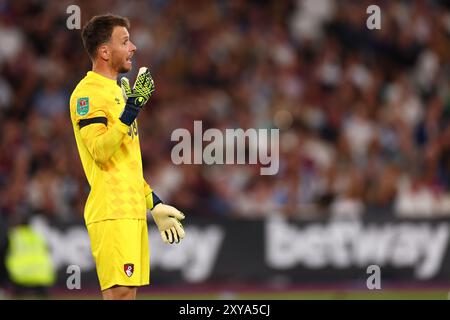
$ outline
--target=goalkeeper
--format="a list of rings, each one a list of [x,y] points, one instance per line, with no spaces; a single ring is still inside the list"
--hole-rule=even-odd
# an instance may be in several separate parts
[[[138,114],[149,99],[154,89],[153,80],[147,68],[141,68],[132,88],[127,78],[121,78],[121,88],[116,81],[119,73],[129,72],[132,66],[132,57],[136,50],[135,45],[129,39],[129,21],[125,18],[113,15],[94,16],[82,29],[83,44],[93,64],[92,70],[79,83],[70,97],[70,113],[76,141],[83,168],[91,189],[85,206],[84,217],[87,227],[102,293],[104,299],[135,299],[137,287],[149,284],[150,263],[146,211],[149,209],[165,243],[178,243],[185,235],[180,219],[184,219],[184,215],[173,207],[163,203],[144,179],[142,165],[137,122]]]

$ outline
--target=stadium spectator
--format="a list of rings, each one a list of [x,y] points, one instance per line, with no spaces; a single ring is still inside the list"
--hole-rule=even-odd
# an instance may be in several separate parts
[[[382,2],[383,21],[381,30],[368,30],[365,26],[367,1],[163,1],[131,3],[100,0],[94,4],[90,1],[78,1],[83,19],[107,11],[128,16],[133,23],[131,29],[139,48],[136,65],[149,65],[157,87],[152,104],[140,116],[139,127],[146,139],[141,141],[145,173],[155,189],[166,192],[162,197],[189,213],[203,215],[215,214],[256,217],[278,214],[300,218],[352,212],[356,216],[369,212],[394,212],[401,216],[449,215],[450,159],[450,130],[448,124],[450,113],[450,10],[444,1]],[[68,112],[68,98],[76,83],[90,67],[80,41],[79,31],[66,29],[64,3],[8,1],[0,7],[0,170],[0,210],[10,216],[23,209],[64,221],[81,219],[88,187],[78,160]],[[175,128],[192,128],[193,120],[202,120],[205,126],[212,128],[280,128],[280,172],[271,178],[262,179],[255,165],[241,166],[174,165],[169,157],[159,158],[160,154],[169,155],[174,144],[169,138]]]

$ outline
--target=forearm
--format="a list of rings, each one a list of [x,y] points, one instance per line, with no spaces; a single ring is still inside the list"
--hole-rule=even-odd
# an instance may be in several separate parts
[[[127,134],[129,127],[121,122],[117,122],[116,124],[108,128],[107,126],[100,124],[90,125],[81,129],[81,134],[84,143],[95,161],[101,163],[105,163],[110,160],[110,159],[120,147],[126,134]]]

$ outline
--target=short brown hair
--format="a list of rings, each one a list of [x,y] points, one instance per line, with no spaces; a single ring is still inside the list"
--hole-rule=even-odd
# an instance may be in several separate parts
[[[94,59],[96,55],[96,51],[101,44],[108,42],[112,34],[114,27],[119,26],[125,27],[128,29],[130,26],[129,20],[127,18],[111,14],[105,14],[92,17],[85,25],[82,30],[82,35],[83,44],[90,58]]]

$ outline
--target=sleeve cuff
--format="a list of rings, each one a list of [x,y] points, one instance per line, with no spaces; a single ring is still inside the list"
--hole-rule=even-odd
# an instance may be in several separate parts
[[[125,134],[128,133],[129,129],[129,126],[128,126],[120,121],[119,120],[115,126],[116,127],[119,132],[120,130],[120,132]]]
[[[144,181],[144,193],[146,197],[152,192],[152,190],[148,184]]]
[[[162,200],[153,192],[147,196],[146,199],[147,208],[151,210],[158,204],[162,203]]]

